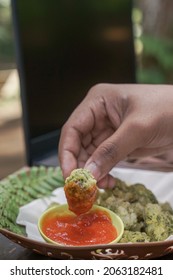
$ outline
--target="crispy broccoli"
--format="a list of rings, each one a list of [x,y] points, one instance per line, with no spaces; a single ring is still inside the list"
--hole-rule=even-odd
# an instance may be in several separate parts
[[[150,236],[152,242],[153,241],[161,241],[166,239],[172,232],[173,234],[173,215],[172,215],[167,211],[163,211],[161,206],[158,204],[153,204],[149,203],[148,205],[147,203],[144,213],[144,219],[146,227],[145,228],[146,233]]]
[[[166,203],[161,203],[160,205],[163,211],[167,211],[171,214],[173,215],[173,210],[171,206],[168,202],[164,202]]]
[[[115,186],[112,190],[113,195],[116,197],[122,198],[124,200],[132,203],[136,202],[140,202],[142,205],[146,205],[148,203],[158,203],[158,202],[154,194],[147,188],[142,184],[137,183],[137,184],[128,185],[124,182],[117,178],[116,177],[116,182]]]
[[[96,182],[95,178],[92,175],[88,170],[80,168],[81,169],[76,169],[71,172],[70,176],[66,178],[65,183],[64,189],[67,200],[68,201],[69,209],[76,214],[79,215],[86,212],[90,210],[94,203],[96,199],[98,188],[97,190]]]
[[[124,228],[133,230],[134,229],[137,227],[137,216],[133,208],[129,202],[128,201],[124,201],[120,198],[116,198],[114,195],[110,196],[106,199],[100,199],[99,197],[99,205],[100,205],[109,209],[116,213],[118,215],[119,215],[122,220],[124,224]]]
[[[101,192],[96,202],[100,205],[108,208],[120,216],[124,223],[125,233],[123,241],[129,238],[129,242],[137,242],[158,241],[166,239],[169,235],[173,234],[173,211],[169,203],[159,204],[154,194],[142,184],[138,184],[128,185],[124,182],[119,179],[116,179],[116,186],[112,189],[106,189],[102,194]]]
[[[150,241],[150,237],[144,232],[142,232],[136,231],[136,232],[125,230],[122,237],[120,241],[120,243],[127,243],[132,242],[130,243],[139,242],[148,242]]]
[[[135,201],[139,202],[143,205],[146,205],[148,203],[158,203],[158,202],[154,194],[142,184],[138,184],[140,183],[132,185],[131,184],[130,188],[133,195],[133,201],[130,202],[135,202]]]

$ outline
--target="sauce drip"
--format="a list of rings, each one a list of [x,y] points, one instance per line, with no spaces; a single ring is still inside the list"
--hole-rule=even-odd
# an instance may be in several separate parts
[[[112,241],[117,237],[117,233],[116,229],[113,225],[111,219],[108,214],[104,211],[98,210],[94,210],[87,213],[77,216],[73,216],[67,214],[63,216],[58,215],[55,217],[50,217],[46,219],[43,223],[42,228],[44,234],[49,238],[61,244],[77,246],[87,245],[102,244],[106,244]]]

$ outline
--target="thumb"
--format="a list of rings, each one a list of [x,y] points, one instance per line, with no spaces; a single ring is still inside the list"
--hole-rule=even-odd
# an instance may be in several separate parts
[[[85,165],[85,168],[89,170],[93,175],[96,179],[98,181],[108,174],[111,169],[121,160],[125,159],[127,156],[129,154],[137,148],[138,148],[141,143],[142,139],[142,136],[140,132],[135,129],[135,126],[130,125],[129,122],[125,122],[127,123],[124,123],[118,128],[114,134],[107,139],[99,146],[88,160]]]

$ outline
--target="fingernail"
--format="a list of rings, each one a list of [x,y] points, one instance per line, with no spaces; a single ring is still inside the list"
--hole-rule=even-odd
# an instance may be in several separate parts
[[[101,174],[99,169],[96,163],[94,162],[92,162],[85,166],[85,168],[89,171],[90,171],[97,181],[98,180],[99,180]]]

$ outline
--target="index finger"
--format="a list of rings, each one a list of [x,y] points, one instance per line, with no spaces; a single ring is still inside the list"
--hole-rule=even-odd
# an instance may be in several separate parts
[[[95,118],[92,111],[91,106],[89,106],[90,102],[86,97],[76,109],[75,109],[66,123],[63,127],[61,133],[59,145],[59,155],[60,165],[62,169],[63,174],[65,178],[70,174],[72,170],[78,167],[78,157],[80,153],[82,146],[82,142],[83,140],[93,128],[95,123]]]

